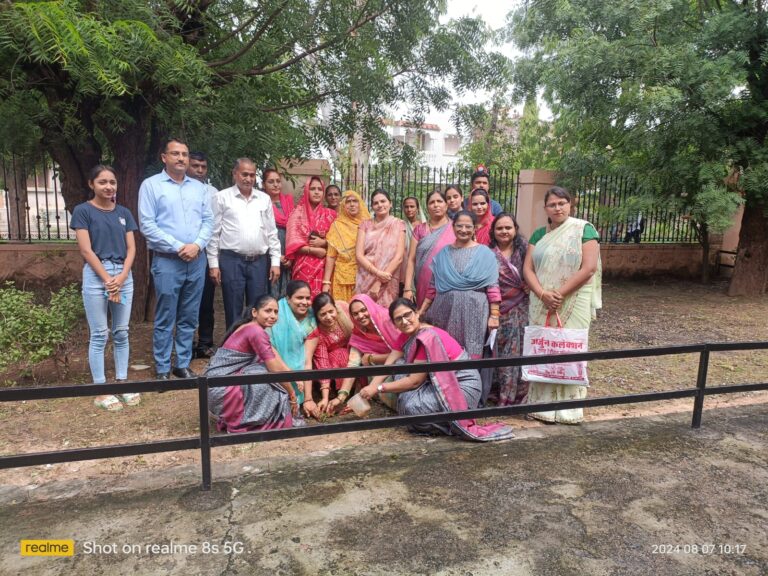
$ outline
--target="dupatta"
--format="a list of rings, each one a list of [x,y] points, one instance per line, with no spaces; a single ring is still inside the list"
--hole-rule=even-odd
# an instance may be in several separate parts
[[[388,310],[376,303],[367,294],[360,294],[353,297],[349,304],[358,301],[365,305],[375,329],[375,333],[366,333],[359,328],[352,318],[353,329],[349,344],[364,353],[379,354],[388,354],[395,348],[400,335],[389,317]]]
[[[522,276],[522,269],[523,263],[520,249],[515,249],[509,259],[495,246],[492,250],[496,256],[499,267],[499,286],[501,294],[500,313],[505,314],[509,313],[512,309],[518,306],[526,299],[527,295],[523,289],[525,282]]]
[[[566,221],[555,229],[549,231],[533,246],[528,248],[532,251],[533,264],[536,275],[544,289],[553,289],[559,287],[580,269],[582,260],[582,238],[586,221],[570,216]],[[580,317],[579,328],[584,324],[588,327],[590,320],[595,318],[596,310],[602,308],[601,287],[601,260],[598,255],[598,268],[590,281],[580,288],[567,296],[558,312],[564,325],[576,311]],[[532,294],[530,305],[530,325],[543,325],[547,311],[542,301]],[[587,291],[591,292],[588,300],[578,298],[579,294]],[[576,309],[580,300],[582,308]]]
[[[312,180],[318,180],[324,188],[324,184],[322,180],[316,177],[312,177],[305,183],[302,197],[298,205],[292,212],[287,221],[286,257],[290,259],[298,259],[297,251],[308,244],[310,233],[314,231],[325,237],[337,215],[335,211],[325,207],[320,203],[313,209],[309,201],[309,188]]]
[[[334,248],[344,262],[354,262],[357,236],[359,227],[362,222],[371,218],[369,211],[360,195],[356,191],[348,190],[343,194],[338,215],[331,225],[326,237],[328,244]],[[360,210],[357,216],[351,216],[347,211],[345,200],[349,197],[354,197],[359,201]],[[355,281],[354,270],[351,278],[345,278],[343,283],[351,284]]]
[[[428,372],[439,402],[446,412],[463,411],[469,409],[458,381],[455,371]],[[473,419],[464,419],[451,421],[451,428],[465,439],[479,441],[490,441],[507,439],[513,437],[512,427],[499,423],[480,425]],[[422,345],[427,357],[427,363],[451,361],[447,353],[438,333],[429,327],[424,327],[405,344],[407,363],[413,363],[418,348],[417,343]]]
[[[282,228],[286,228],[288,220],[295,207],[294,198],[292,194],[288,194],[280,193],[278,201],[280,205],[279,208],[273,200],[272,205],[276,226]]]
[[[455,248],[449,247],[443,248],[434,259],[432,266],[435,287],[438,293],[443,293],[451,291],[463,291],[480,290],[497,283],[499,275],[498,263],[494,254],[487,246],[477,245],[469,263],[462,273],[457,272],[449,252]],[[473,249],[471,248],[457,248],[460,249]]]
[[[278,303],[278,321],[268,330],[272,344],[288,367],[292,370],[304,370],[305,351],[304,342],[309,335],[316,327],[316,322],[311,309],[303,321],[297,320],[286,298],[281,298]],[[294,382],[293,384],[295,389],[300,398],[299,403],[304,394],[299,394]]]
[[[419,225],[424,227],[428,233],[418,242],[416,252],[415,271],[414,275],[416,283],[416,291],[417,305],[420,306],[426,297],[432,277],[432,263],[435,256],[446,246],[455,241],[455,235],[450,221],[441,227],[431,232],[427,223]]]

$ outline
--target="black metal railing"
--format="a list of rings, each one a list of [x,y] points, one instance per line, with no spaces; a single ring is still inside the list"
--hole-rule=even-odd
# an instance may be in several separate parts
[[[646,192],[638,181],[634,177],[619,175],[593,175],[580,179],[576,189],[576,201],[575,215],[592,223],[600,234],[600,243],[698,243],[697,232],[684,206],[670,199],[662,203],[652,195]]]
[[[505,358],[434,363],[430,364],[430,371],[526,365],[583,360],[605,360],[699,353],[699,361],[695,387],[684,389],[543,403],[477,409],[455,412],[367,419],[227,435],[211,435],[209,426],[208,389],[236,384],[268,384],[276,379],[273,373],[246,376],[206,377],[169,381],[148,381],[113,384],[0,389],[0,402],[24,401],[124,393],[198,389],[199,436],[147,442],[0,456],[0,469],[182,450],[197,449],[201,451],[202,489],[209,490],[212,482],[210,448],[253,442],[387,428],[417,424],[454,421],[458,419],[506,416],[562,409],[616,405],[693,397],[692,428],[700,428],[705,395],[768,390],[768,383],[760,383],[707,387],[706,382],[711,352],[721,352],[768,349],[768,342],[739,342],[734,343],[707,343],[639,349],[613,350],[545,356]],[[424,364],[413,364],[324,370],[286,372],[279,375],[286,380],[299,380],[400,374],[424,370]]]
[[[70,214],[66,211],[58,177],[58,168],[49,157],[43,155],[31,158],[18,155],[0,156],[0,240],[29,242],[38,241],[75,241],[75,232],[69,228]]]
[[[414,196],[420,200],[422,207],[426,210],[425,200],[428,193],[436,189],[444,190],[448,185],[459,185],[466,199],[471,191],[471,176],[474,170],[452,168],[412,167],[390,164],[373,165],[355,164],[349,167],[334,170],[331,180],[343,190],[353,189],[368,197],[376,188],[382,188],[391,194],[393,205],[393,213],[401,217],[401,203],[404,198]],[[495,167],[490,173],[489,183],[491,199],[498,201],[506,211],[515,213],[518,187],[518,172]]]

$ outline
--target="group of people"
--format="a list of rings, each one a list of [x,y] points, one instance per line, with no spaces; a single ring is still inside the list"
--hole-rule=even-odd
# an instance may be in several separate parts
[[[250,159],[238,159],[233,168],[233,186],[217,192],[205,185],[204,155],[190,154],[184,142],[170,140],[161,156],[166,169],[141,184],[138,222],[152,255],[152,275],[157,299],[153,345],[157,378],[196,376],[188,367],[194,351],[211,358],[205,374],[213,376],[276,373],[272,385],[233,385],[210,390],[210,405],[220,430],[230,432],[302,425],[305,418],[318,418],[347,411],[346,401],[356,393],[366,400],[376,396],[399,414],[409,415],[473,409],[491,402],[502,405],[586,397],[586,388],[523,382],[519,367],[414,373],[388,378],[281,381],[278,372],[405,363],[413,364],[521,354],[524,330],[528,324],[543,325],[547,312],[557,310],[565,327],[588,327],[600,302],[598,234],[591,224],[570,216],[570,194],[557,186],[545,193],[547,224],[525,241],[515,218],[490,197],[488,172],[481,166],[473,176],[470,195],[465,196],[457,185],[433,191],[425,198],[426,214],[415,196],[402,200],[403,220],[392,215],[392,199],[384,189],[372,192],[369,208],[358,192],[325,185],[317,175],[307,179],[300,199],[284,193],[279,171],[269,168],[262,173],[263,192],[256,188],[256,166]],[[72,221],[85,260],[83,294],[91,335],[89,354],[94,382],[104,382],[104,348],[107,337],[107,310],[111,308],[117,381],[126,379],[131,288],[130,269],[135,252],[136,223],[128,210],[114,203],[116,183],[113,169],[99,165],[88,180],[95,197],[75,210]],[[419,426],[416,431],[449,433],[477,441],[510,437],[511,429],[501,423],[482,426],[468,419]],[[221,286],[228,334],[214,351],[211,319],[205,319],[215,286]],[[532,416],[547,422],[578,423],[583,417],[581,409],[536,413]],[[103,396],[94,401],[108,411],[139,403],[139,395]],[[198,344],[192,341],[199,319]]]

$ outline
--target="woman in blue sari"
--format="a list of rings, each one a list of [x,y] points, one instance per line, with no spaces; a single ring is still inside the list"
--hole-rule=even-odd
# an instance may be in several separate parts
[[[305,345],[305,340],[315,329],[317,325],[311,309],[311,300],[309,284],[300,280],[293,280],[286,286],[286,297],[280,299],[278,303],[278,318],[276,323],[268,330],[272,344],[285,364],[292,370],[312,370],[312,354],[307,352]],[[305,414],[316,416],[320,413],[310,394],[305,395],[305,390],[310,391],[309,382],[298,381],[292,383],[299,405],[303,407]]]
[[[435,257],[432,264],[433,275],[427,295],[419,310],[420,315],[433,325],[445,330],[458,341],[472,358],[481,358],[487,330],[498,328],[500,295],[498,283],[498,265],[494,254],[488,247],[478,244],[474,239],[476,216],[468,211],[459,211],[453,222],[453,230],[456,238],[453,243],[443,248]]]

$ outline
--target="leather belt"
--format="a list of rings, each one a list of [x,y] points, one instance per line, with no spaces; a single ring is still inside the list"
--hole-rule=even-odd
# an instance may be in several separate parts
[[[254,262],[266,256],[265,254],[261,254],[249,255],[242,254],[233,250],[221,249],[220,252],[222,254],[226,254],[230,256],[236,257],[246,262]]]

